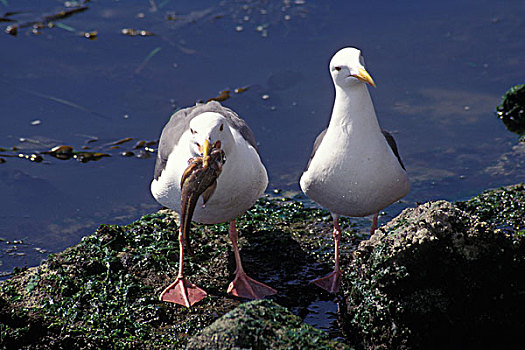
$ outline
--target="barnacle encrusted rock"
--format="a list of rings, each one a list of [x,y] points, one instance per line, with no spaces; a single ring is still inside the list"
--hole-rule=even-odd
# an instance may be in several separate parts
[[[454,204],[444,201],[437,201],[424,204],[412,209],[407,209],[396,218],[376,232],[369,240],[361,242],[354,255],[345,284],[345,297],[347,308],[345,319],[345,330],[350,338],[367,348],[440,348],[466,346],[502,345],[516,341],[525,325],[522,315],[525,310],[525,266],[523,255],[525,245],[521,235],[516,232],[499,229],[492,223],[482,221],[473,213],[464,211]]]

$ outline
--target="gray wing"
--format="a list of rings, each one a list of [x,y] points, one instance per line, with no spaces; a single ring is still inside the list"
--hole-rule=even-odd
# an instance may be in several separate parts
[[[314,140],[313,150],[307,165],[305,171],[306,172],[309,168],[311,162],[313,158],[327,131],[327,129],[324,129],[317,137],[315,141]]]
[[[392,150],[394,154],[397,158],[402,168],[406,171],[405,167],[400,157],[398,150],[397,145],[393,136],[387,131],[383,129],[381,129],[381,131],[385,138],[388,144]]]
[[[253,133],[244,120],[243,120],[234,112],[230,109],[222,106],[219,102],[212,101],[205,104],[199,103],[192,107],[182,109],[174,113],[162,131],[159,143],[157,156],[154,173],[154,179],[158,179],[165,168],[168,157],[183,134],[189,127],[190,121],[195,117],[206,112],[214,112],[219,113],[229,120],[230,125],[240,133],[244,139],[257,150],[256,141]]]

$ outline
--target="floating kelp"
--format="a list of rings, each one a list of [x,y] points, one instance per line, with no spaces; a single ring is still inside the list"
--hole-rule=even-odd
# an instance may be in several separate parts
[[[136,157],[142,159],[146,159],[151,158],[151,152],[144,150],[139,150],[141,151],[137,152]]]
[[[4,17],[0,17],[0,22],[16,22],[16,20],[11,19]]]
[[[40,18],[32,21],[28,21],[17,24],[9,25],[5,30],[6,33],[15,36],[18,34],[18,29],[21,28],[32,27],[32,32],[35,34],[40,34],[40,29],[47,28],[51,28],[55,27],[54,22],[67,18],[77,13],[85,12],[89,8],[86,6],[77,6],[77,7],[65,9],[50,15],[47,15]],[[14,16],[23,12],[15,12],[11,13],[7,13],[1,18],[0,22],[19,22],[15,19],[9,18],[6,17],[10,16]],[[96,32],[92,32],[89,34],[95,33],[95,35],[90,37],[96,37]],[[60,26],[56,25],[58,27],[64,27],[64,25]]]
[[[80,162],[98,161],[102,158],[118,155],[125,157],[134,157],[142,159],[149,159],[156,151],[157,140],[141,140],[136,142],[134,146],[128,145],[127,149],[123,149],[125,145],[131,142],[133,138],[127,137],[97,145],[94,143],[100,140],[97,137],[86,135],[89,138],[83,146],[78,147],[79,150],[75,150],[75,147],[63,144],[52,147],[57,141],[36,136],[32,138],[27,138],[23,137],[19,138],[20,144],[9,149],[0,147],[1,157],[8,158],[21,158],[36,162],[40,162],[44,160],[43,155],[48,155],[61,160],[77,159]],[[46,151],[41,149],[49,147]],[[7,160],[3,159],[2,163]],[[23,150],[24,153],[19,153]]]
[[[248,90],[250,88],[247,86],[245,87],[240,87],[235,89],[234,91],[237,95],[238,94],[242,93]]]
[[[17,154],[1,154],[0,160],[0,164],[5,163],[6,161],[3,157],[19,158],[26,159],[35,162],[39,163],[43,161],[43,157],[40,155],[36,153],[28,154],[21,153]]]
[[[125,151],[120,154],[124,157],[133,157],[135,155],[134,152],[130,151]]]
[[[222,102],[230,98],[231,97],[230,93],[232,92],[228,89],[219,92],[219,95],[215,97],[208,99],[207,102],[214,101]],[[234,91],[235,94],[239,94],[244,92],[248,90],[250,88],[248,86],[244,87],[235,88]]]
[[[8,34],[15,36],[18,34],[18,25],[10,25],[6,27],[5,32]]]
[[[146,141],[142,140],[140,141],[139,141],[135,144],[134,149],[137,149],[142,148],[146,145]]]
[[[126,137],[126,138],[118,140],[109,144],[110,145],[120,145],[122,144],[130,141],[133,140],[131,137]]]
[[[90,40],[96,40],[97,38],[98,33],[97,31],[94,31],[90,32],[81,32],[81,36]]]
[[[43,154],[47,154],[59,159],[63,160],[67,160],[73,158],[79,161],[84,163],[90,161],[96,161],[104,157],[110,157],[111,155],[107,153],[97,152],[92,152],[82,151],[78,152],[74,151],[73,147],[65,145],[61,145],[52,148],[51,150],[42,152]]]
[[[230,90],[226,89],[226,90],[221,91],[218,96],[208,99],[208,101],[206,102],[215,101],[221,102],[230,98]]]
[[[141,140],[137,142],[133,148],[136,149],[144,148],[148,147],[155,146],[157,145],[158,141],[149,141]]]
[[[97,161],[102,158],[105,157],[110,157],[111,155],[106,153],[96,152],[76,152],[73,157],[77,160],[83,163],[85,163],[91,161]]]
[[[35,154],[19,154],[18,157],[20,158],[24,158],[29,160],[35,162],[39,163],[43,161],[43,157],[41,155],[37,154],[33,153]]]
[[[42,152],[43,154],[47,154],[52,156],[58,159],[66,160],[72,158],[74,154],[74,152],[73,147],[65,145],[58,145],[60,146],[53,147],[51,150]]]
[[[144,30],[138,30],[130,28],[123,28],[121,31],[122,34],[129,36],[154,36],[155,34],[151,32]]]
[[[169,21],[174,21],[180,19],[180,17],[173,12],[168,12],[166,15],[166,19]]]
[[[43,19],[45,22],[49,22],[64,19],[69,17],[73,15],[74,14],[86,11],[89,8],[86,6],[80,6],[82,7],[78,7],[60,11],[57,13],[50,15],[44,17]]]

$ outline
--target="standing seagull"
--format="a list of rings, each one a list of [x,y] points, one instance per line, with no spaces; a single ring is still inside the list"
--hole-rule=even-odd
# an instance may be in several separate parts
[[[247,124],[236,113],[217,102],[213,101],[180,110],[173,115],[162,131],[151,189],[152,194],[159,203],[181,214],[181,179],[190,158],[202,156],[204,147],[209,149],[210,144],[219,146],[224,152],[226,161],[218,178],[215,190],[204,206],[202,196],[194,210],[193,220],[206,224],[229,222],[229,234],[232,241],[236,265],[235,278],[228,287],[228,292],[236,296],[252,299],[262,298],[268,295],[275,294],[276,290],[247,276],[242,267],[237,241],[238,236],[236,228],[235,219],[249,209],[264,192],[268,183],[266,170],[259,157],[254,136]],[[189,307],[206,297],[206,292],[184,278],[183,269],[184,245],[181,228],[179,232],[180,253],[179,273],[175,281],[160,294],[160,300],[181,304]]]
[[[335,243],[335,266],[333,272],[311,282],[332,293],[336,293],[340,287],[341,271],[339,265],[339,245],[341,234],[338,219],[340,215],[355,217],[374,215],[370,233],[374,232],[377,227],[377,220],[379,211],[407,194],[410,188],[407,173],[398,153],[396,143],[390,134],[379,127],[372,101],[366,83],[375,86],[374,81],[365,69],[360,50],[351,47],[341,49],[331,59],[329,67],[335,88],[335,99],[331,119],[328,127],[315,139],[313,152],[305,171],[300,180],[301,189],[310,198],[330,211],[333,217],[333,235]]]

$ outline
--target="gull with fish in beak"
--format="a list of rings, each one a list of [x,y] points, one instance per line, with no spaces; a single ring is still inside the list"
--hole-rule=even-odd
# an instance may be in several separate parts
[[[266,170],[260,159],[253,133],[244,120],[230,109],[215,101],[204,104],[200,103],[194,106],[180,110],[173,115],[162,131],[151,189],[152,194],[159,203],[177,212],[181,221],[179,232],[179,272],[176,280],[161,293],[160,299],[189,307],[207,296],[206,292],[185,278],[183,272],[183,261],[185,249],[190,254],[192,249],[189,243],[189,228],[192,220],[204,224],[212,224],[229,222],[229,233],[232,243],[236,265],[235,276],[228,288],[228,293],[243,298],[256,299],[275,294],[276,290],[251,278],[244,272],[237,243],[238,236],[235,220],[253,205],[264,192],[268,183]]]

